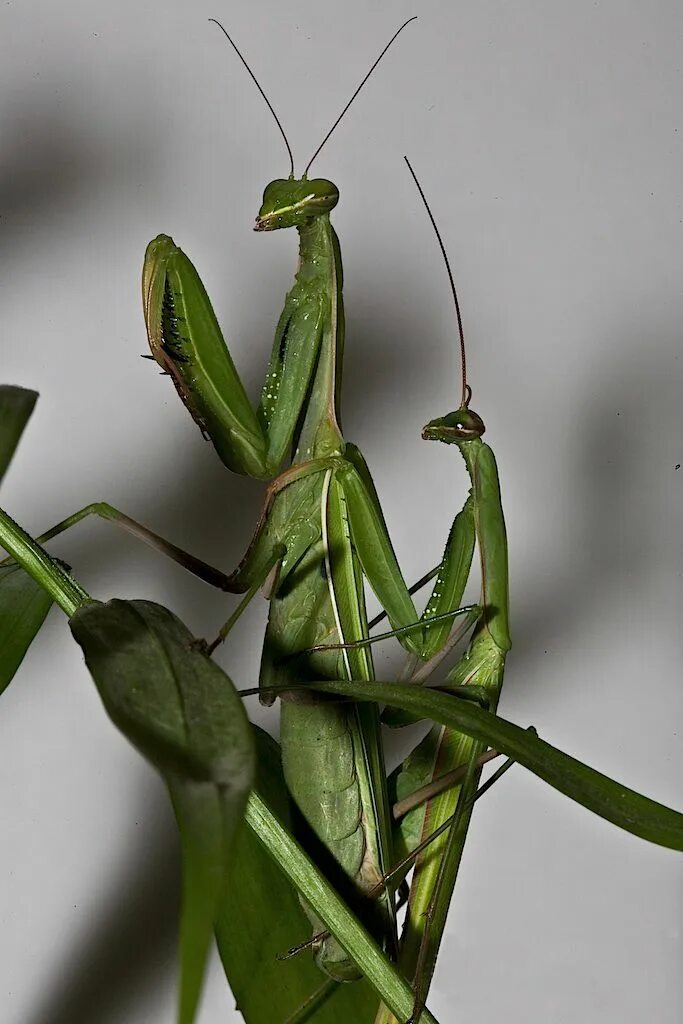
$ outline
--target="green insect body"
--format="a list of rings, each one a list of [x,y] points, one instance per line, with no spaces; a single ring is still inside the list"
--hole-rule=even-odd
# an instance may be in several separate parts
[[[271,523],[277,535],[279,523],[287,550],[278,588],[272,599],[262,658],[261,681],[262,688],[319,678],[374,678],[370,651],[302,653],[312,647],[363,638],[367,630],[360,569],[351,545],[343,495],[333,468],[292,483],[275,498]],[[371,727],[371,736],[354,707],[307,695],[306,701],[295,693],[283,696],[281,708],[281,741],[285,779],[304,819],[330,856],[330,874],[337,865],[362,891],[372,889],[384,869],[389,818],[376,710],[361,713]],[[297,465],[331,457],[342,460],[345,448],[338,424],[338,377],[343,339],[342,273],[338,241],[326,213],[299,224],[300,260],[295,286],[289,293],[276,335],[269,371],[279,399],[292,376],[286,363],[295,314],[302,309],[303,342],[311,345],[313,332],[320,332],[310,394],[292,463]],[[351,980],[360,974],[333,936],[316,943],[316,962],[337,980]],[[272,216],[278,226],[289,226],[277,212]],[[319,321],[311,312],[311,307],[324,311]],[[313,929],[321,931],[321,924],[312,916]],[[268,188],[263,205],[268,210]],[[372,743],[372,753],[363,748]]]
[[[477,415],[465,408],[428,423],[423,432],[424,438],[457,445],[464,459],[471,482],[471,504],[480,559],[482,584],[481,613],[470,645],[448,675],[446,687],[482,687],[490,710],[496,709],[502,685],[506,655],[510,648],[507,541],[494,452],[479,438],[484,426]],[[411,885],[407,917],[402,938],[399,965],[406,977],[422,989],[430,983],[457,875],[472,808],[471,802],[481,771],[477,770],[460,785],[449,789],[409,812],[400,824],[396,846],[399,857],[406,854],[452,818],[461,800],[465,806],[448,854],[449,835],[439,836],[418,856]],[[405,784],[412,791],[463,764],[473,765],[486,749],[484,745],[460,733],[435,725],[398,771],[393,787],[400,793]],[[383,1007],[376,1024],[397,1024],[392,1014]]]
[[[196,271],[171,240],[162,236],[148,247],[142,284],[152,355],[171,374],[177,390],[227,466],[262,478],[277,473],[289,448],[295,449],[291,464],[276,483],[247,555],[231,578],[228,588],[241,593],[257,584],[278,545],[285,549],[271,601],[261,667],[262,690],[318,679],[374,678],[369,648],[308,653],[313,646],[354,642],[367,637],[363,576],[369,581],[396,630],[416,623],[419,617],[399,569],[369,472],[358,450],[343,440],[339,424],[339,402],[344,331],[341,257],[328,212],[337,203],[338,191],[331,182],[282,179],[267,185],[255,228],[262,231],[295,225],[300,237],[299,267],[276,331],[269,367],[258,410],[251,410]],[[285,777],[308,828],[327,851],[332,871],[341,869],[361,895],[371,890],[392,865],[390,821],[378,715],[370,706],[333,705],[326,697],[291,692],[282,698],[281,739]],[[469,571],[473,537],[454,528],[424,618],[458,607]],[[407,633],[400,638],[407,650],[425,660],[445,642],[451,623],[438,622]],[[319,965],[339,981],[358,973],[333,938],[324,938],[316,954]],[[395,924],[392,892],[382,900],[388,942]]]

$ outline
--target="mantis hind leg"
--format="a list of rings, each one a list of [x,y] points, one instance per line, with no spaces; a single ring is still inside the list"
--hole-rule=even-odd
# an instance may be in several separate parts
[[[191,573],[210,585],[224,591],[228,591],[229,576],[221,571],[170,542],[106,502],[94,502],[67,517],[36,538],[39,544],[44,544],[66,531],[88,517],[93,515],[114,523],[146,544],[177,563]],[[7,558],[0,565],[10,565],[13,559]]]

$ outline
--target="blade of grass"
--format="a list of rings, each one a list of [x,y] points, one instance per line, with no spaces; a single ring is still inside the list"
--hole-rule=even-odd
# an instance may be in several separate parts
[[[515,760],[562,793],[617,826],[653,843],[683,852],[683,814],[665,806],[626,787],[558,749],[524,729],[453,695],[409,684],[379,682],[371,684],[352,682],[323,682],[314,684],[322,691],[363,701],[374,701],[413,712],[484,742]]]
[[[253,791],[247,804],[246,821],[291,882],[303,895],[329,930],[337,937],[349,954],[357,963],[380,998],[401,1021],[407,1021],[412,1013],[413,995],[409,985],[389,962],[366,930],[279,820],[266,801],[257,791]],[[436,1024],[436,1020],[429,1010],[424,1009],[418,1024]]]

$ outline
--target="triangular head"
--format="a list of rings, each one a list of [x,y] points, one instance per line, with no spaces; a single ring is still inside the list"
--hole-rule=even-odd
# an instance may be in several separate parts
[[[256,221],[255,230],[262,231],[302,225],[317,215],[329,212],[337,203],[339,196],[338,190],[333,183],[325,179],[308,179],[307,174],[312,164],[387,51],[406,26],[415,20],[417,16],[411,16],[397,29],[367,72],[309,160],[300,179],[294,178],[294,160],[293,153],[282,124],[272,104],[244,56],[224,26],[214,18],[209,18],[220,30],[233,49],[257,88],[274,119],[286,146],[290,164],[289,178],[272,181],[265,189],[262,206]]]
[[[291,176],[286,179],[276,179],[268,184],[264,192],[262,204],[253,230],[260,231],[267,231],[295,226],[300,226],[320,214],[327,213],[335,207],[339,198],[339,190],[330,180],[319,178],[309,179],[305,177],[298,179]]]
[[[431,421],[423,428],[422,437],[426,440],[435,440],[450,444],[473,440],[480,437],[485,431],[485,424],[479,415],[465,405],[457,410]]]

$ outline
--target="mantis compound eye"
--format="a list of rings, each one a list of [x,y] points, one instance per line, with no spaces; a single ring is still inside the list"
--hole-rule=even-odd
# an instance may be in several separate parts
[[[422,437],[426,440],[437,440],[446,443],[456,443],[460,441],[469,441],[480,437],[485,431],[485,425],[479,414],[465,407],[444,416],[431,421],[423,428]]]

